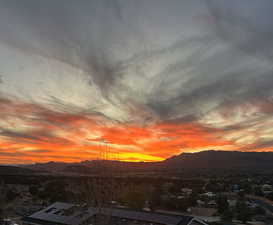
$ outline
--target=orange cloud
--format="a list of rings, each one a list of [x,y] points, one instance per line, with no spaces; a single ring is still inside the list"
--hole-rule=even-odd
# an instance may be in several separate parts
[[[209,128],[197,122],[183,122],[179,123],[165,122],[159,122],[142,126],[135,124],[126,124],[114,123],[101,115],[80,113],[74,114],[67,112],[60,112],[54,111],[42,106],[5,100],[0,100],[0,105],[1,109],[0,116],[0,122],[1,126],[0,131],[0,163],[25,163],[55,161],[73,162],[77,161],[97,159],[103,157],[107,154],[108,159],[115,159],[127,161],[160,161],[173,155],[186,151],[199,151],[207,149],[238,149],[234,141],[224,138],[226,131],[216,128]]]

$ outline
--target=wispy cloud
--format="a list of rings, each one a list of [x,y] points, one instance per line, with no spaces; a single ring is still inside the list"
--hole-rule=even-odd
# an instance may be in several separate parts
[[[76,161],[88,158],[96,158],[105,146],[100,140],[108,140],[107,146],[114,154],[121,153],[123,160],[135,159],[159,160],[184,151],[211,149],[217,148],[249,151],[253,150],[260,151],[272,150],[273,80],[272,49],[272,2],[268,0],[259,3],[242,1],[207,1],[195,0],[188,3],[179,0],[125,1],[121,0],[71,1],[64,0],[54,1],[30,0],[24,2],[17,0],[0,0],[0,88],[1,93],[0,106],[0,138],[5,156],[4,161],[20,158],[22,162],[40,160],[40,155],[44,154],[43,160],[57,160]]]

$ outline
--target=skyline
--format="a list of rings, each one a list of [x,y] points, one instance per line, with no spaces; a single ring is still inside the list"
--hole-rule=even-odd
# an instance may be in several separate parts
[[[238,1],[210,0],[172,1],[158,0],[91,0],[58,0],[58,2],[38,0],[0,0],[0,164],[18,164],[53,161],[75,162],[79,161],[97,159],[106,147],[110,158],[128,161],[159,161],[184,152],[195,152],[207,150],[256,151],[273,151],[273,67],[272,63],[273,51],[273,22],[272,18],[273,2],[269,0],[248,2],[247,0]]]

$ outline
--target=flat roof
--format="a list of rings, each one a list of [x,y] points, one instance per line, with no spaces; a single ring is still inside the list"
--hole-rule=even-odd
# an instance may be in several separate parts
[[[40,223],[38,224],[48,225],[53,223],[61,225],[79,225],[90,218],[94,216],[99,214],[106,215],[110,215],[111,217],[115,217],[123,219],[136,220],[140,221],[160,224],[171,225],[188,225],[193,218],[194,217],[188,216],[174,215],[159,213],[155,213],[139,211],[135,211],[126,209],[112,208],[104,208],[99,211],[98,208],[91,207],[87,208],[82,207],[72,204],[68,203],[56,202],[48,207],[29,216],[23,218],[22,220],[34,223]]]

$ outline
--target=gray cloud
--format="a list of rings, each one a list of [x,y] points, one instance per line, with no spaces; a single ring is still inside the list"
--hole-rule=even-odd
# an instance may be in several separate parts
[[[273,5],[271,1],[266,0],[262,2],[253,2],[247,6],[242,2],[234,1],[230,1],[228,5],[222,0],[218,1],[212,0],[207,0],[207,4],[210,12],[214,20],[214,30],[218,36],[224,40],[229,42],[235,47],[248,54],[253,55],[257,57],[262,57],[263,60],[267,60],[271,61],[273,56],[273,49],[271,45],[272,41],[273,34],[272,29],[272,24],[271,20],[272,16],[271,12],[273,8]]]
[[[0,27],[1,35],[0,40],[29,54],[37,54],[47,58],[57,60],[83,71],[91,88],[95,87],[99,89],[103,102],[101,108],[91,107],[92,103],[85,109],[95,113],[102,113],[108,118],[119,121],[119,114],[109,115],[105,112],[120,110],[130,114],[131,118],[125,117],[127,121],[178,120],[182,118],[198,118],[211,111],[228,101],[241,102],[248,101],[253,98],[261,98],[270,99],[273,95],[272,87],[273,83],[271,62],[273,50],[272,45],[272,17],[270,12],[273,5],[270,1],[259,2],[260,6],[244,1],[217,1],[209,0],[204,3],[198,0],[188,3],[181,1],[137,1],[89,1],[85,0],[75,1],[65,1],[61,0],[52,2],[39,0],[28,0],[23,2],[18,0],[0,0]],[[59,96],[52,96],[51,101],[65,109],[66,103]],[[204,30],[195,18],[201,15],[210,19],[205,24]],[[106,104],[109,110],[102,110]],[[153,36],[153,32],[161,35]],[[135,8],[142,9],[136,12]]]
[[[19,138],[30,140],[39,141],[40,139],[40,138],[33,136],[23,133],[13,131],[4,129],[2,128],[0,128],[0,136],[4,136],[6,137],[13,138],[17,139],[15,138],[21,139]]]
[[[269,148],[273,146],[273,140],[270,140],[266,141],[261,141],[257,143],[255,143],[255,146],[250,149],[255,149],[259,150],[260,149],[264,149]]]

